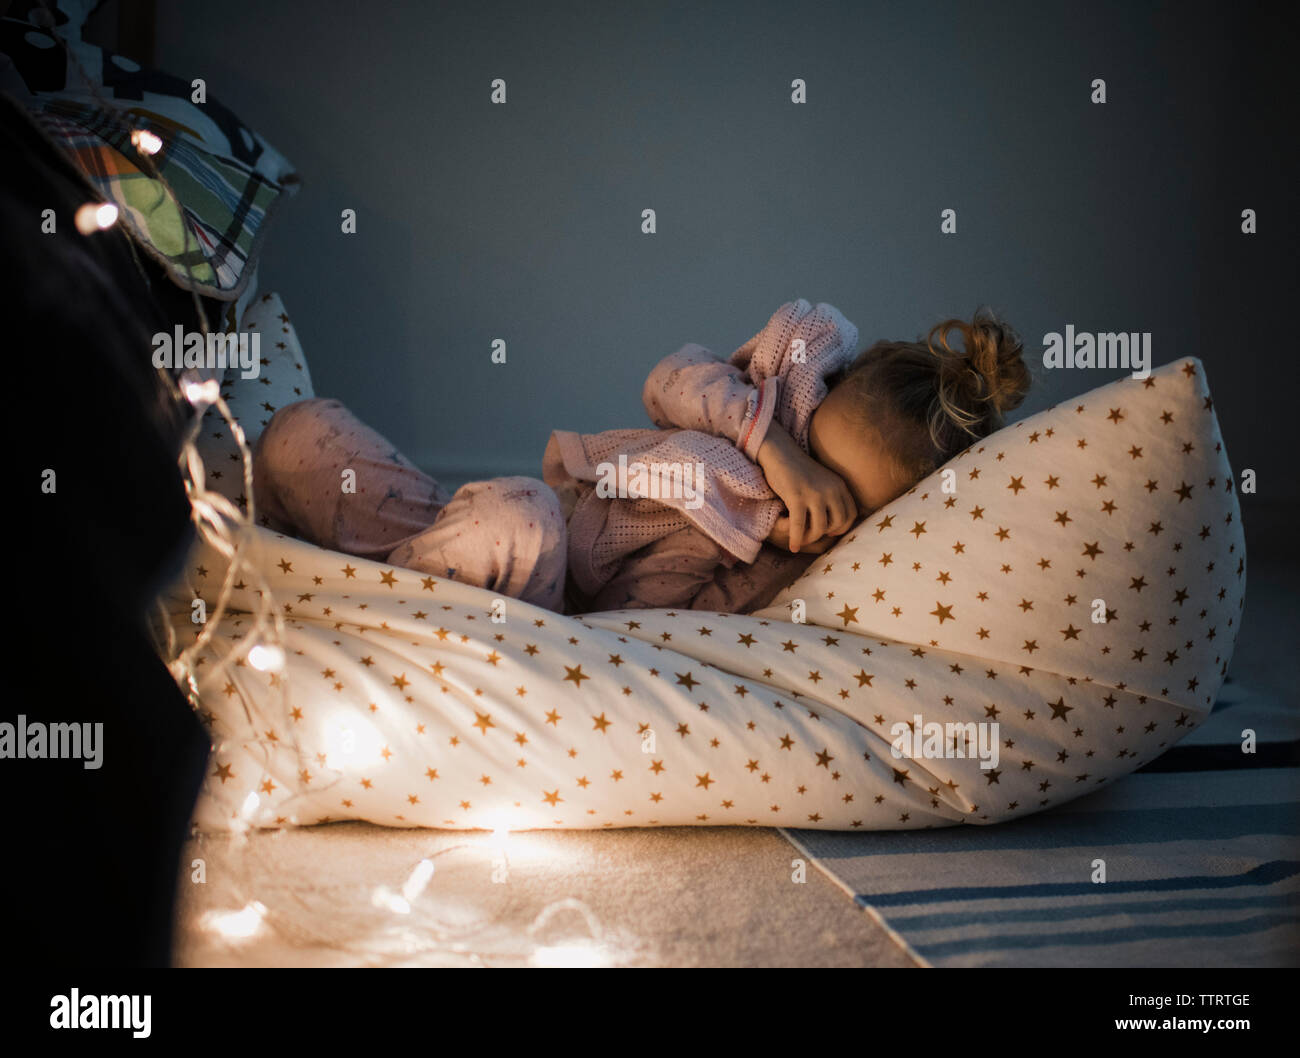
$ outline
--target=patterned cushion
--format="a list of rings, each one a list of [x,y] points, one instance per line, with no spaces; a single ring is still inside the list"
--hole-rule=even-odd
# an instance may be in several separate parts
[[[282,194],[296,190],[299,178],[285,158],[213,98],[194,104],[190,81],[153,71],[82,41],[73,32],[65,32],[67,50],[47,31],[10,18],[0,20],[0,50],[10,57],[32,96],[23,101],[49,137],[63,149],[104,197],[119,206],[122,222],[144,248],[165,266],[179,286],[193,282],[200,293],[219,300],[234,301],[244,293],[256,269],[267,218]],[[134,143],[137,130],[155,134],[163,145],[146,161]],[[154,166],[180,201],[181,210],[159,188]]]
[[[286,623],[284,676],[241,665],[220,671],[217,656],[241,644],[262,589],[253,578],[238,587],[200,676],[201,710],[217,750],[195,821],[205,828],[286,825],[352,818],[399,826],[486,828],[742,825],[884,830],[1001,822],[1053,807],[1122,777],[1163,751],[1207,715],[1229,659],[1245,585],[1241,525],[1229,470],[1199,363],[1189,360],[1160,369],[1146,382],[1118,382],[995,434],[862,525],[764,612],[747,616],[651,610],[563,617],[512,601],[505,622],[493,623],[493,593],[333,552],[257,529],[249,552]],[[178,636],[191,635],[190,599],[212,598],[224,572],[219,554],[200,550],[173,594]],[[918,720],[925,743],[932,721],[975,730],[975,744],[958,756],[944,731],[936,748],[896,745]],[[809,624],[788,622],[796,598],[805,600]]]
[[[237,369],[227,369],[220,390],[234,417],[244,431],[250,447],[254,444],[272,415],[282,406],[314,396],[310,373],[294,328],[277,293],[268,293],[256,299],[241,318],[239,330],[260,334],[260,370],[256,377],[245,379]],[[244,510],[247,503],[238,448],[216,408],[209,408],[201,426],[197,446],[207,472],[206,488],[225,496]]]
[[[1125,378],[1026,419],[975,445],[864,523],[774,600],[764,613],[788,619],[795,599],[802,599],[813,624],[953,651],[1018,667],[1045,669],[1097,687],[1098,697],[1111,686],[1204,712],[1210,709],[1224,677],[1238,628],[1245,587],[1245,551],[1237,495],[1200,361],[1189,359],[1161,367],[1144,380]]]

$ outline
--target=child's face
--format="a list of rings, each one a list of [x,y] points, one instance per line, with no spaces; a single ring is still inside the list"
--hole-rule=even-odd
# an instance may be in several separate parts
[[[881,448],[874,432],[862,429],[850,411],[853,399],[843,389],[834,389],[815,411],[810,423],[809,444],[813,457],[824,466],[838,474],[848,486],[857,504],[859,517],[865,517],[906,491],[908,485],[895,477],[892,462]]]

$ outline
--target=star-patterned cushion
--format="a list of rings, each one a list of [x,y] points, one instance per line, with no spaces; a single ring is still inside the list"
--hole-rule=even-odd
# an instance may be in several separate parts
[[[1061,804],[1122,777],[1157,756],[1206,717],[1229,660],[1244,592],[1244,557],[1237,500],[1200,365],[1190,360],[1100,389],[997,433],[864,523],[762,613],[747,616],[651,610],[566,617],[510,600],[499,624],[492,592],[340,554],[258,528],[247,551],[257,575],[240,576],[197,671],[198,708],[214,737],[213,763],[195,818],[205,828],[296,825],[342,819],[453,829],[737,825],[883,830],[1001,822]],[[241,646],[265,589],[284,622],[286,667],[279,673],[217,662]],[[177,637],[194,636],[192,600],[215,600],[225,573],[223,556],[203,546],[169,598]],[[950,736],[906,759],[891,744],[918,721],[976,725],[997,760],[951,752]],[[808,621],[789,621],[794,600],[803,599]]]
[[[246,380],[236,368],[227,368],[221,381],[221,391],[235,419],[240,425],[251,448],[276,410],[285,405],[314,396],[310,373],[294,328],[279,295],[273,292],[256,297],[243,314],[238,330],[260,334],[260,362],[258,376]],[[224,420],[214,408],[209,408],[200,429],[197,446],[206,470],[206,487],[246,509],[246,499],[239,451]]]
[[[858,527],[771,603],[764,615],[789,619],[795,599],[801,599],[812,624],[934,647],[1000,663],[1037,669],[1178,704],[1202,716],[1212,707],[1231,656],[1245,593],[1245,552],[1238,498],[1201,363],[1193,358],[1163,366],[1145,379],[1125,378],[1014,424],[973,446]]]

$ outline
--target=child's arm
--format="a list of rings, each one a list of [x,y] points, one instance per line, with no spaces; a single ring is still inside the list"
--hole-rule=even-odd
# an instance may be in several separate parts
[[[768,540],[797,554],[802,547],[815,553],[826,550],[836,537],[850,529],[857,517],[857,506],[848,487],[843,479],[808,455],[779,423],[772,423],[758,453],[758,462],[770,487],[787,507],[788,519],[780,519]]]
[[[651,371],[643,389],[643,403],[655,426],[700,431],[732,441],[750,460],[755,462],[775,410],[778,381],[772,378],[752,385],[741,368],[721,360],[702,346],[690,344],[665,358]]]
[[[827,390],[826,379],[851,361],[858,329],[831,305],[798,299],[782,305],[770,318],[766,326],[724,362],[702,346],[689,344],[657,364],[643,388],[643,403],[656,426],[696,430],[730,440],[754,463],[772,422],[782,422],[801,444],[805,441],[808,419]]]

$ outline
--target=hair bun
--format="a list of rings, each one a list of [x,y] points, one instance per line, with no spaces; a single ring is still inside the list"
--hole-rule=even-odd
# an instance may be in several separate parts
[[[939,399],[945,415],[968,434],[981,436],[1001,427],[1003,415],[1021,404],[1029,388],[1031,379],[1022,354],[1022,343],[1015,331],[986,308],[980,308],[970,323],[956,319],[946,320],[931,329],[927,345],[938,359]],[[955,349],[949,337],[954,330],[961,334],[960,347]]]

